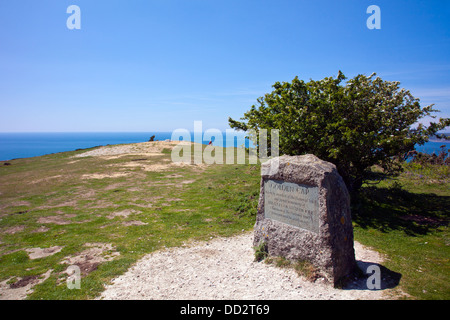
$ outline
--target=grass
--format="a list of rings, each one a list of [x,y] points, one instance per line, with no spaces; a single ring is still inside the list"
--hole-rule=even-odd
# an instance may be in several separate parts
[[[166,247],[179,246],[191,240],[208,240],[212,237],[229,236],[253,229],[260,185],[259,165],[168,166],[162,170],[145,170],[146,166],[170,163],[170,150],[165,148],[159,154],[148,157],[143,155],[104,158],[96,157],[72,158],[88,150],[60,153],[39,157],[8,161],[12,165],[5,166],[0,161],[0,282],[21,285],[20,279],[39,277],[52,269],[50,277],[34,287],[27,299],[92,299],[101,293],[105,284],[124,272],[144,255]],[[385,268],[400,275],[398,288],[409,294],[411,299],[450,299],[450,243],[448,229],[450,198],[448,168],[405,164],[405,172],[397,179],[387,179],[375,170],[374,175],[384,178],[377,186],[365,185],[360,195],[352,199],[352,211],[355,240],[374,248],[386,256]],[[103,260],[91,268],[90,272],[83,274],[80,290],[67,290],[66,282],[68,263],[61,263],[68,257],[76,257],[90,248],[88,244],[110,244],[112,249],[99,255]],[[60,245],[63,249],[55,254],[31,260],[26,249],[47,248]],[[291,266],[306,274],[311,266],[299,264]],[[113,251],[120,254],[109,262],[105,257]],[[287,262],[274,262],[283,265]]]
[[[268,256],[267,244],[265,242],[261,242],[260,244],[254,247],[254,249],[255,261],[258,262],[265,260]]]
[[[146,159],[142,156],[125,156],[111,159],[95,157],[77,158],[72,157],[87,150],[9,161],[11,165],[5,166],[0,163],[0,282],[6,280],[13,284],[17,279],[32,276],[40,276],[51,269],[51,276],[44,282],[35,286],[33,292],[27,299],[90,299],[96,297],[103,289],[103,285],[124,272],[143,255],[166,247],[179,246],[191,240],[208,240],[212,237],[229,236],[252,229],[257,199],[254,190],[259,189],[259,165],[194,166],[169,166],[163,170],[149,171],[139,166],[123,166],[132,163],[138,163],[149,166],[155,164],[170,163],[170,153],[165,149],[159,155]],[[110,244],[119,255],[113,261],[103,261],[82,277],[81,290],[68,290],[65,281],[68,275],[64,273],[68,265],[61,262],[68,257],[74,257],[88,249],[88,244]],[[32,248],[47,248],[62,245],[62,250],[54,255],[32,260],[26,250]],[[42,218],[55,219],[63,224],[50,223]],[[100,178],[84,178],[92,174],[105,175]],[[124,175],[113,176],[118,172]]]
[[[355,239],[361,243],[374,247],[388,257],[385,267],[396,272],[401,275],[400,288],[415,299],[450,299],[450,241],[448,227],[450,209],[449,170],[440,166],[420,166],[413,164],[404,164],[405,171],[396,179],[385,179],[376,186],[365,185],[358,198],[352,199],[352,212],[354,227]]]

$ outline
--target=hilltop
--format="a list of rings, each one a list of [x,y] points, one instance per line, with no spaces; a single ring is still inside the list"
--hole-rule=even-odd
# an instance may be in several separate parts
[[[240,246],[247,243],[254,225],[260,182],[260,166],[248,164],[240,165],[213,165],[189,163],[172,163],[171,150],[178,142],[160,141],[99,147],[30,158],[10,160],[7,166],[0,163],[0,298],[57,299],[92,299],[100,296],[106,285],[113,285],[113,280],[126,277],[135,282],[136,268],[142,259],[160,259],[156,253],[175,258],[188,257],[190,250],[207,264],[218,263],[218,267],[232,265],[226,259],[238,251],[222,247],[223,251],[204,251],[207,246],[228,243]],[[398,179],[383,179],[378,186],[364,186],[359,199],[353,199],[352,214],[356,242],[376,248],[383,260],[383,272],[397,276],[400,281],[392,293],[396,295],[404,291],[412,298],[448,298],[448,237],[449,177],[448,170],[414,164],[405,165],[406,171]],[[80,266],[82,279],[80,289],[67,290],[68,268],[72,265]],[[238,254],[246,254],[246,266],[262,271],[274,266],[252,263],[251,247]],[[299,287],[292,294],[297,299],[303,297],[300,287],[311,288],[308,283],[301,282],[287,269],[279,275],[294,278]],[[343,292],[324,292],[308,297],[337,299]],[[241,297],[246,294],[242,289],[255,290],[243,276],[240,291]],[[346,298],[375,297],[360,289],[358,294]],[[162,298],[170,298],[170,290],[166,288],[160,292]],[[212,293],[232,298],[223,291],[214,291],[211,286]],[[238,236],[236,242],[226,239],[231,236]],[[232,272],[234,282],[241,274]],[[376,179],[383,175],[379,172],[373,171]],[[168,263],[174,272],[182,272]],[[230,288],[229,283],[223,283],[224,288]],[[273,298],[268,291],[264,297]]]

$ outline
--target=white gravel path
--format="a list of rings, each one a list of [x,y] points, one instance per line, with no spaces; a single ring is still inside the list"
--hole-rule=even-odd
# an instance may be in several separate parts
[[[180,141],[157,141],[153,142],[146,142],[127,144],[118,145],[102,146],[93,150],[83,152],[74,156],[74,158],[81,158],[91,156],[103,156],[134,155],[161,155],[162,150],[166,148],[172,149],[175,145],[183,145],[190,144],[190,142]]]
[[[351,284],[354,289],[335,289],[331,284],[318,281],[313,283],[301,278],[291,269],[283,269],[261,262],[255,262],[252,245],[253,233],[247,233],[229,238],[217,238],[207,242],[194,243],[187,246],[163,250],[147,255],[139,261],[123,275],[113,280],[112,284],[107,286],[99,299],[139,299],[174,300],[178,299],[197,300],[227,299],[240,300],[244,299],[255,300],[262,300],[271,299],[275,300],[332,299],[382,299],[384,290],[368,290],[364,278]],[[378,263],[382,262],[382,258],[377,252],[370,250],[355,242],[355,249],[356,259],[360,261]]]

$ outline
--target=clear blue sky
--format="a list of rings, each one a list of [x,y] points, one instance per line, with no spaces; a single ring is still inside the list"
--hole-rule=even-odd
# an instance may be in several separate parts
[[[310,0],[306,1],[264,0],[94,0],[0,0],[0,132],[45,131],[171,131],[177,128],[192,130],[194,120],[203,120],[203,129],[216,128],[222,130],[228,128],[228,116],[238,119],[265,93],[272,91],[271,85],[277,81],[290,81],[296,76],[305,80],[336,76],[340,69],[349,78],[361,73],[369,75],[374,71],[385,80],[395,80],[421,100],[423,107],[434,102],[442,117],[450,117],[450,1],[374,0]],[[81,8],[81,30],[69,30],[66,25],[67,7],[73,4]],[[381,30],[369,30],[366,25],[368,5],[377,4],[381,10]]]

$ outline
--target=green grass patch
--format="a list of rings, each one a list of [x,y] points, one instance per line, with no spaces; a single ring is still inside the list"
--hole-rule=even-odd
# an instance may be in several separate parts
[[[9,161],[11,166],[0,166],[0,281],[8,280],[12,285],[27,276],[39,276],[52,269],[50,277],[42,283],[35,286],[27,299],[91,299],[99,295],[105,284],[115,277],[123,273],[142,256],[165,247],[179,246],[188,241],[206,239],[218,236],[229,236],[252,229],[259,187],[259,165],[203,165],[167,166],[161,170],[152,171],[150,166],[170,163],[170,150],[164,149],[161,156],[126,156],[115,158],[101,158],[97,157],[73,158],[73,156],[86,150]],[[90,249],[89,244],[108,244],[118,255],[113,260],[87,265],[88,272],[82,275],[81,289],[68,290],[66,283],[68,263],[62,263],[67,259],[76,257]],[[55,254],[36,259],[30,259],[27,249],[38,248],[48,248],[61,245],[62,250]],[[99,256],[108,254],[104,251]]]
[[[352,213],[354,225],[355,240],[375,248],[387,256],[386,268],[401,274],[400,288],[415,299],[450,299],[450,241],[448,228],[450,201],[449,178],[448,169],[437,166],[428,165],[426,168],[412,164],[405,164],[405,170],[397,179],[385,179],[375,186],[366,185],[362,190],[360,196],[352,199]]]

